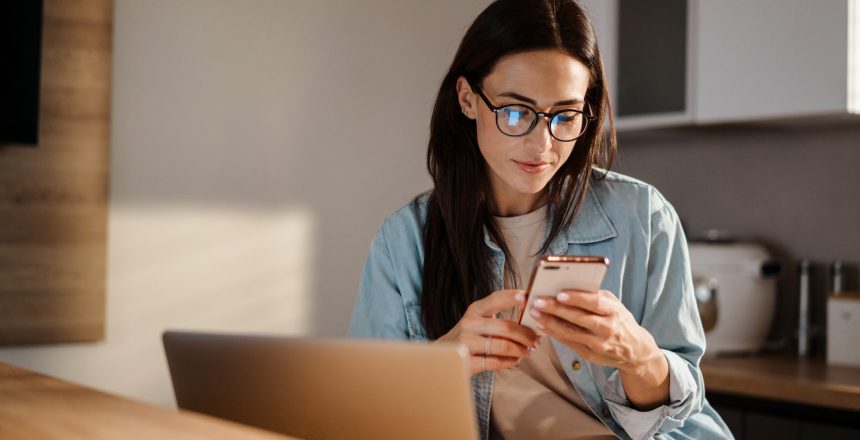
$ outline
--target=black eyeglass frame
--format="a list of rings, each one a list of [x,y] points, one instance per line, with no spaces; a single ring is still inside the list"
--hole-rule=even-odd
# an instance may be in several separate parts
[[[551,137],[561,142],[571,142],[576,140],[583,136],[588,128],[589,121],[594,121],[596,117],[578,109],[564,109],[553,112],[540,112],[528,105],[524,104],[511,104],[498,107],[492,104],[475,81],[468,80],[469,84],[477,93],[488,107],[495,115],[497,129],[504,135],[512,137],[520,137],[525,136],[531,133],[537,125],[539,118],[542,117],[547,118],[547,128]],[[517,135],[509,134],[502,130],[499,124],[499,111],[505,108],[517,106],[527,108],[536,114],[530,126],[524,133]],[[583,118],[583,126],[580,134],[572,139],[567,140],[558,138],[552,131],[552,121],[556,116],[566,112],[572,112],[579,113]]]

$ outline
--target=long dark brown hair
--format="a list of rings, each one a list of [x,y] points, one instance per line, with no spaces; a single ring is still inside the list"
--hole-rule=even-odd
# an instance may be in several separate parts
[[[431,119],[427,166],[435,185],[429,197],[423,233],[424,261],[423,267],[422,320],[429,338],[435,339],[445,334],[459,321],[469,304],[502,287],[496,285],[493,254],[484,242],[485,230],[505,254],[508,271],[513,267],[509,252],[488,208],[490,192],[486,163],[478,147],[475,121],[465,117],[459,107],[456,83],[460,76],[480,83],[502,57],[513,54],[546,49],[563,51],[585,65],[590,73],[590,82],[585,99],[595,119],[582,137],[577,140],[571,155],[546,186],[549,232],[540,252],[545,252],[553,238],[570,226],[589,187],[592,166],[610,167],[616,151],[614,129],[602,66],[594,31],[583,9],[574,0],[498,0],[489,5],[475,20],[466,33],[438,93]]]

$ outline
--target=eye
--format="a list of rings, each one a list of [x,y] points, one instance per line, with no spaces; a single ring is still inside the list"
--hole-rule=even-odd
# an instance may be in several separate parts
[[[567,112],[561,113],[555,116],[554,120],[555,124],[560,125],[577,125],[581,116],[579,112]]]
[[[516,105],[510,105],[501,108],[499,111],[499,122],[512,127],[524,125],[530,125],[534,114],[527,107]]]

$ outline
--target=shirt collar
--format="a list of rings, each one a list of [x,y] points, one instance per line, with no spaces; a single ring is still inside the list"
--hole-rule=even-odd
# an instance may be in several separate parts
[[[566,253],[568,244],[582,244],[600,242],[617,236],[617,232],[593,190],[590,186],[579,210],[570,228],[559,234],[550,245],[549,249],[552,254],[558,255]]]

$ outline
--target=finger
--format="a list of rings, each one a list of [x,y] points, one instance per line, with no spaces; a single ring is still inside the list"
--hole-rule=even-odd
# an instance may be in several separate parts
[[[502,337],[494,337],[474,334],[470,334],[464,338],[464,342],[468,348],[470,353],[474,355],[488,355],[521,358],[527,356],[530,352],[530,348],[519,343]]]
[[[609,334],[611,330],[609,321],[611,318],[593,313],[581,308],[566,305],[551,297],[544,297],[535,301],[534,306],[542,313],[548,313],[597,335],[605,336]]]
[[[497,356],[487,356],[486,358],[483,356],[470,356],[470,370],[474,375],[486,371],[497,371],[516,366],[519,363],[520,359]]]
[[[507,319],[483,318],[467,320],[462,327],[469,333],[476,334],[483,336],[489,335],[495,337],[508,339],[527,347],[535,346],[539,341],[539,337],[532,329]]]
[[[566,290],[556,295],[556,299],[563,304],[583,309],[602,316],[608,316],[614,313],[619,303],[617,299],[611,292],[601,290],[596,293],[586,292],[571,290]]]
[[[589,350],[599,352],[599,348],[603,346],[604,338],[594,335],[589,332],[582,329],[578,329],[573,325],[564,320],[549,314],[542,313],[535,318],[539,324],[544,328],[541,329],[549,335],[566,342],[573,342],[586,346]]]
[[[525,298],[525,291],[517,289],[510,289],[508,290],[500,290],[495,292],[480,300],[473,302],[468,308],[466,313],[479,316],[490,317],[494,317],[499,312],[521,304]]]

